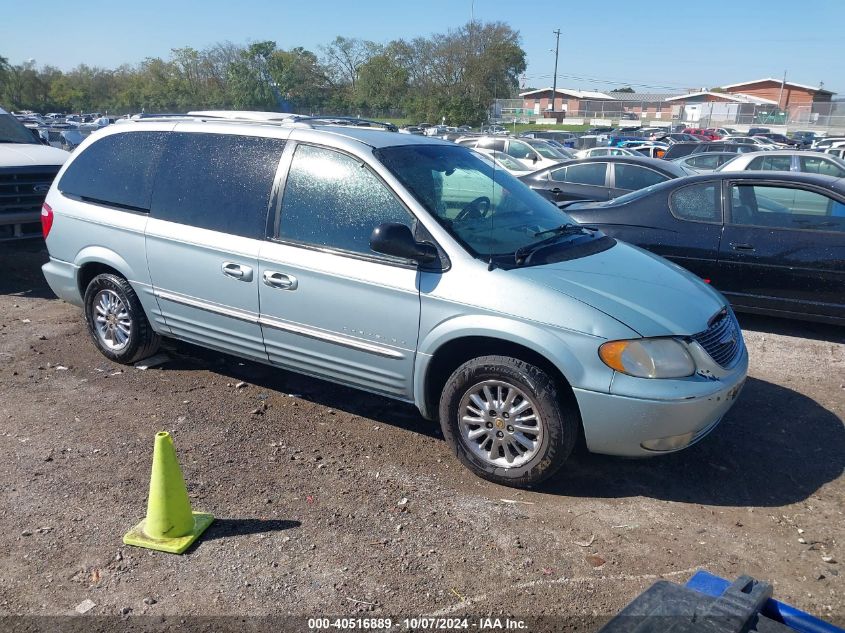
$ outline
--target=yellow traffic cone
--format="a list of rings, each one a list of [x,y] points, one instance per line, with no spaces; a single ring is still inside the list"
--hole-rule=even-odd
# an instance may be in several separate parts
[[[178,554],[183,553],[213,521],[213,516],[205,513],[192,512],[186,488],[176,455],[172,438],[168,432],[158,432],[155,439],[148,505],[146,518],[128,532],[122,540],[125,544]]]

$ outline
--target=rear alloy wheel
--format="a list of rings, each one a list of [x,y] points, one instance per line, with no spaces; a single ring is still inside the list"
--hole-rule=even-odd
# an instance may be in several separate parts
[[[556,382],[540,368],[517,359],[499,356],[489,356],[470,360],[459,367],[447,381],[440,402],[440,418],[444,434],[462,463],[483,478],[506,485],[530,487],[553,475],[564,463],[574,448],[580,426],[577,409],[563,400]]]
[[[156,353],[160,343],[160,337],[152,330],[136,294],[127,280],[115,274],[102,274],[95,277],[89,284],[86,290],[84,299],[85,315],[91,337],[101,352],[113,361],[125,364],[130,364]]]

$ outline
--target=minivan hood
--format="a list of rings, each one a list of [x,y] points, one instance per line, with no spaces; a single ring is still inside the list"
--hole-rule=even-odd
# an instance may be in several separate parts
[[[673,335],[691,335],[706,330],[709,319],[727,304],[722,296],[691,273],[668,261],[632,245],[620,242],[603,252],[581,258],[533,267],[513,269],[512,273],[576,299],[618,320],[645,337]]]
[[[70,153],[60,149],[49,146],[37,144],[0,143],[0,167],[38,166],[45,165],[62,165],[70,157]]]

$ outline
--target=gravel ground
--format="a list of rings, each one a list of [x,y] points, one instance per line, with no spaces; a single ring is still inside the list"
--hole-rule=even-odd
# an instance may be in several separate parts
[[[47,255],[36,243],[0,246],[0,463],[0,615],[64,616],[88,599],[94,604],[83,619],[114,615],[129,623],[174,621],[139,616],[246,616],[267,615],[392,617],[425,615],[610,616],[661,577],[683,583],[699,568],[730,578],[745,574],[773,582],[775,597],[830,620],[845,623],[845,478],[845,329],[756,317],[741,317],[751,357],[750,377],[736,406],[709,438],[681,453],[649,460],[630,460],[578,454],[545,487],[527,493],[478,480],[459,465],[434,427],[407,405],[180,344],[169,347],[171,362],[145,371],[112,364],[97,352],[88,337],[80,310],[54,298],[38,269]],[[183,557],[123,546],[120,538],[144,514],[153,434],[161,429],[172,431],[194,509],[213,513],[218,520]]]

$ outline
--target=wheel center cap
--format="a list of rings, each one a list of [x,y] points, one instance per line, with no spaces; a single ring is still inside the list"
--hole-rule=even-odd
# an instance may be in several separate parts
[[[495,423],[496,428],[501,429],[505,427],[504,421],[500,418],[496,418]]]

